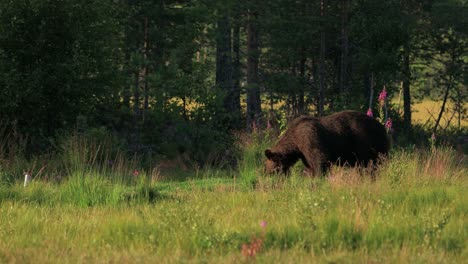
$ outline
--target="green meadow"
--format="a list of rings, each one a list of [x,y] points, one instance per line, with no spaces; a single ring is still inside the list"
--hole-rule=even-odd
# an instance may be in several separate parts
[[[136,1],[68,0],[0,0],[0,264],[7,263],[293,263],[411,263],[468,263],[468,0],[403,1],[399,0],[320,1],[300,0],[184,0]],[[329,170],[315,177],[305,174],[303,164],[295,164],[288,175],[270,175],[265,172],[265,152],[273,162],[287,165],[296,155],[312,165],[326,157],[344,163],[353,156],[364,164],[381,147],[373,139],[390,140],[391,151],[370,168],[331,165]],[[349,109],[369,115],[386,127],[387,135],[362,117],[342,114],[326,120],[293,121],[301,114],[319,118]],[[290,126],[296,132],[283,144],[288,151],[266,152]],[[356,139],[339,147],[337,142]],[[308,172],[327,166],[312,166]]]
[[[289,176],[270,176],[262,174],[263,148],[270,143],[259,140],[241,145],[241,157],[236,168],[222,170],[209,168],[184,170],[179,167],[144,169],[136,168],[136,160],[117,159],[111,164],[100,162],[103,155],[99,147],[77,145],[66,152],[32,160],[18,157],[2,160],[0,172],[0,263],[142,263],[339,263],[464,263],[468,257],[468,197],[467,162],[463,155],[448,147],[439,146],[426,149],[394,149],[372,179],[367,169],[334,167],[322,178],[309,178],[302,176],[300,163]],[[21,168],[34,166],[33,180],[24,188]],[[38,165],[48,160],[48,168]]]

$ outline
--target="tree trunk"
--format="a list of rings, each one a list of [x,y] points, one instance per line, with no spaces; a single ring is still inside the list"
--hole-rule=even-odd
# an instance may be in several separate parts
[[[126,72],[127,76],[126,80],[129,80],[124,85],[122,93],[123,101],[123,105],[129,108],[130,110],[130,101],[132,86],[132,82],[130,81],[133,76],[133,69],[131,69],[130,61],[131,57],[131,53],[130,49],[131,45],[130,46],[131,41],[130,36],[130,26],[127,24],[125,28],[125,47],[124,52],[126,67]],[[126,2],[127,7],[130,7],[130,1]]]
[[[374,90],[374,77],[372,72],[370,79],[370,82],[369,80],[366,73],[366,82],[369,88],[369,108],[372,109],[373,102]]]
[[[313,56],[312,55],[310,64],[311,70],[310,68],[311,75],[311,79],[309,85],[310,85],[310,89],[309,93],[313,95],[315,95],[318,90],[318,78],[319,80],[318,73],[318,67],[317,58]],[[311,96],[312,97],[308,98],[306,104],[312,104],[312,106],[316,109],[318,109],[318,100],[315,100],[319,97]]]
[[[340,79],[339,81],[340,93],[345,93],[344,98],[346,101],[346,95],[348,91],[347,83],[347,79],[348,53],[348,24],[349,0],[342,0],[341,3],[342,7],[341,18],[341,49],[340,72]]]
[[[293,116],[294,116],[298,114],[299,111],[298,110],[297,97],[298,91],[296,91],[297,87],[296,89],[291,89],[288,94],[288,96],[287,105],[288,103],[291,110],[291,112],[287,114]],[[291,73],[289,77],[291,83],[295,83],[295,81],[297,77],[296,65],[296,61],[293,61],[291,67]]]
[[[304,43],[300,43],[299,74],[300,81],[299,85],[300,85],[297,97],[297,103],[298,113],[303,115],[306,111],[305,110],[305,91],[307,84],[306,76],[305,72],[306,68],[306,49]],[[308,14],[307,15],[308,8],[307,1],[303,1],[301,6],[300,15],[305,18]]]
[[[456,103],[456,111],[458,116],[457,121],[458,129],[462,128],[461,127],[462,111],[463,104],[462,106],[462,94],[460,90],[460,87],[457,86],[456,91],[457,96]]]
[[[241,74],[240,51],[240,26],[239,21],[236,22],[233,29],[233,45],[232,50],[233,48],[232,55],[233,57],[232,66],[232,111],[236,116],[240,116],[240,112],[241,108],[240,103],[240,84]]]
[[[126,107],[130,108],[130,104],[131,88],[132,85],[126,82],[124,85],[122,93],[123,101],[123,105]],[[130,53],[129,48],[125,48],[125,60],[127,69],[126,69],[128,73],[127,78],[131,78],[132,75],[130,67]]]
[[[187,100],[186,96],[182,96],[181,98],[183,103],[183,110],[182,115],[184,120],[187,121],[188,121],[187,108]]]
[[[404,109],[403,107],[404,113],[404,123],[407,128],[411,127],[411,106],[410,85],[411,76],[410,67],[410,61],[408,48],[405,48],[403,71],[404,80],[403,81],[403,101]]]
[[[440,121],[445,110],[445,107],[449,97],[450,90],[455,81],[455,77],[453,72],[449,71],[447,74],[449,75],[443,101],[439,114],[432,132],[435,134],[440,123]],[[455,68],[456,62],[455,63],[456,58],[455,51],[451,49],[451,60],[449,64],[444,66],[447,69],[453,69],[454,66]]]
[[[137,115],[134,117],[138,118],[140,111],[140,89],[139,80],[140,82],[139,70],[137,69],[134,74],[134,103],[133,107],[134,113]]]
[[[325,49],[326,51],[325,43],[326,45],[325,38],[325,22],[323,21],[325,17],[326,5],[325,0],[321,0],[320,15],[322,19],[322,26],[320,36],[320,56],[319,61],[320,59],[319,74],[319,84],[318,107],[318,115],[321,116],[324,114],[324,105],[325,75]]]
[[[446,103],[448,99],[449,93],[452,83],[452,76],[450,76],[448,81],[444,96],[443,102],[437,119],[432,132],[435,134],[436,134],[438,126],[439,126],[440,122],[440,121],[445,110]]]
[[[147,78],[149,73],[148,66],[145,66],[144,73],[144,77],[143,75],[144,81],[144,88],[143,86],[144,95],[143,110],[144,108],[143,114],[148,110],[149,106],[149,89],[148,78]],[[143,117],[144,119],[144,116]]]
[[[227,113],[230,113],[233,109],[233,102],[232,71],[231,43],[231,29],[228,16],[225,14],[217,21],[216,53],[216,83],[218,87],[222,89],[225,94],[224,102],[224,106]]]
[[[256,122],[260,118],[261,112],[261,103],[259,87],[258,82],[258,72],[259,50],[257,24],[257,12],[250,9],[248,14],[247,37],[247,104],[247,127],[252,127],[252,122]]]
[[[148,35],[148,17],[145,17],[144,24],[144,51],[143,49],[144,63],[145,63],[144,68],[143,76],[144,80],[144,85],[143,89],[144,95],[143,114],[143,118],[144,118],[144,114],[148,108],[149,106],[149,91],[148,80],[147,80],[149,69],[148,71],[149,64],[148,66],[148,61],[149,45],[148,40],[149,42]]]
[[[299,91],[298,98],[298,110],[299,114],[303,114],[306,112],[305,109],[305,101],[304,88],[306,83],[305,70],[306,57],[305,56],[305,49],[301,47],[301,58],[299,66],[299,73],[301,82],[300,83],[301,86]]]

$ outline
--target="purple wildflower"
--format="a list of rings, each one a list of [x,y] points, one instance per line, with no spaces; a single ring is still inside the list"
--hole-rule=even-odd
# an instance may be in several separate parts
[[[373,117],[373,113],[371,108],[369,108],[367,112],[367,116],[372,117]]]
[[[137,177],[138,175],[139,177],[139,171],[138,170],[134,170],[133,172],[133,176]]]
[[[431,137],[431,141],[434,141],[432,142],[436,141],[436,137],[435,133],[432,133]]]
[[[384,85],[383,89],[379,95],[378,101],[379,100],[380,102],[384,102],[386,100],[387,96],[387,93],[386,88]]]
[[[265,221],[261,221],[260,225],[262,228],[266,228],[267,224],[267,222]]]
[[[388,130],[392,129],[392,122],[391,118],[388,118],[386,122],[385,121],[385,126]]]

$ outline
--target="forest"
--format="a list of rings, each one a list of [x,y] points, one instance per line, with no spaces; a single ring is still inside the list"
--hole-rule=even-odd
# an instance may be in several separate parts
[[[346,109],[366,111],[370,108],[378,113],[377,98],[384,85],[389,93],[389,112],[397,135],[411,135],[410,130],[422,128],[412,121],[413,104],[426,99],[439,102],[437,109],[423,121],[425,132],[444,135],[451,126],[461,131],[467,117],[467,12],[466,2],[457,0],[427,1],[326,0],[322,1],[241,1],[231,0],[215,1],[64,1],[23,0],[0,2],[0,114],[3,131],[14,134],[14,140],[35,154],[54,147],[58,138],[76,131],[94,137],[106,138],[110,135],[131,153],[173,158],[182,154],[201,165],[209,161],[208,156],[225,156],[234,131],[252,130],[253,124],[261,130],[269,125],[278,128],[298,114],[324,115]],[[404,143],[419,138],[410,136]]]
[[[256,261],[267,263],[322,263],[389,262],[460,263],[468,257],[468,199],[466,195],[468,168],[468,2],[464,0],[55,0],[0,0],[0,262],[95,262],[234,263]],[[303,165],[299,163],[288,176],[263,174],[265,150],[273,145],[295,117],[302,115],[321,117],[345,110],[355,110],[367,114],[385,125],[393,149],[372,178],[366,168],[334,166],[321,177],[312,178],[302,175]]]

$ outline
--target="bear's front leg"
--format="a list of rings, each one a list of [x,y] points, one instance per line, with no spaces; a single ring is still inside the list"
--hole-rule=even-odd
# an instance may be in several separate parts
[[[305,166],[304,173],[306,176],[315,177],[320,176],[322,172],[320,171],[324,169],[322,164],[324,164],[322,161],[322,156],[320,152],[315,150],[305,150],[303,151],[302,152],[302,157],[301,159]]]
[[[318,175],[316,170],[315,169],[307,168],[308,167],[304,168],[303,173],[304,176],[309,177],[315,178]]]

